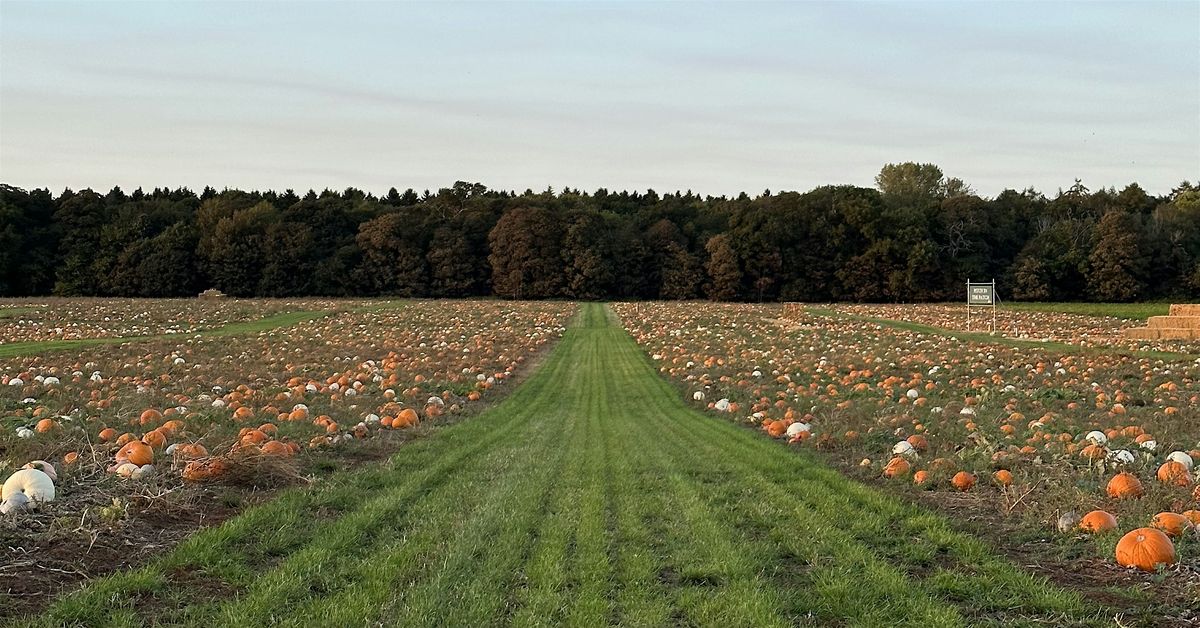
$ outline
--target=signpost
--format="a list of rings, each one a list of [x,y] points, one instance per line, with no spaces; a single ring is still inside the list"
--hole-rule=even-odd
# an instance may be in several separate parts
[[[967,282],[967,330],[971,332],[971,310],[978,307],[991,308],[992,312],[990,332],[995,333],[997,322],[997,298],[994,278],[991,282],[985,283]]]

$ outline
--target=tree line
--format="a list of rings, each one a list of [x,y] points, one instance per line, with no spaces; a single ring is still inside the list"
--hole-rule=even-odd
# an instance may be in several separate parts
[[[902,163],[883,166],[874,188],[829,185],[808,191],[713,197],[693,194],[569,189],[516,193],[464,182],[434,192],[392,189],[382,198],[356,189],[295,192],[172,189],[49,192],[0,185],[0,295],[163,297],[192,296],[210,287],[238,297],[359,296],[614,299],[678,299],[897,302],[963,300],[966,279],[997,279],[1002,296],[1017,300],[1080,300],[1200,299],[1200,187],[1184,182],[1165,196],[1151,196],[1137,185],[1091,191],[1079,181],[1050,197],[1031,189],[1011,190],[986,199],[933,164]]]

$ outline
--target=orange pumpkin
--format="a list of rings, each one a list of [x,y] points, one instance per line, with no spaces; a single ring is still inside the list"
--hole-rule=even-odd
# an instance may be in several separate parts
[[[188,460],[206,457],[210,454],[203,445],[198,443],[186,443],[178,445],[173,451],[173,455],[178,459],[183,460]]]
[[[259,444],[265,442],[269,439],[268,435],[259,429],[248,429],[240,436],[239,441],[242,444]]]
[[[1180,514],[1182,514],[1185,517],[1195,526],[1200,526],[1200,510],[1187,510]]]
[[[261,450],[263,454],[281,456],[290,456],[292,452],[290,448],[283,442],[276,440],[271,440],[262,445]]]
[[[1107,485],[1107,493],[1110,497],[1119,499],[1126,498],[1136,498],[1144,495],[1144,487],[1138,478],[1130,473],[1126,472],[1122,472],[1113,477]]]
[[[1157,474],[1158,480],[1163,483],[1179,486],[1188,486],[1191,482],[1188,470],[1186,466],[1179,462],[1173,461],[1168,461],[1159,467]]]
[[[416,411],[410,408],[405,408],[399,412],[393,421],[393,427],[396,428],[415,426],[419,424],[419,419]]]
[[[891,459],[885,467],[883,473],[884,477],[893,478],[905,475],[909,473],[911,469],[911,465],[906,459],[897,456]]]
[[[905,440],[916,450],[919,452],[925,452],[928,448],[928,441],[926,437],[922,435],[912,435]]]
[[[1102,446],[1094,444],[1090,444],[1081,450],[1080,455],[1085,458],[1094,461],[1103,459],[1108,453],[1106,448]]]
[[[1002,469],[997,471],[992,475],[997,484],[1007,487],[1012,485],[1014,479],[1012,473],[1007,470]]]
[[[111,428],[105,428],[99,432],[98,437],[101,442],[108,442],[112,440],[117,437],[117,433],[115,429]]]
[[[46,433],[51,431],[57,427],[57,423],[51,419],[47,418],[37,422],[35,428],[38,433]]]
[[[928,471],[924,470],[919,470],[913,474],[913,480],[914,484],[921,485],[925,484],[929,479],[929,475]]]
[[[1128,533],[1121,538],[1116,547],[1115,558],[1120,565],[1127,567],[1134,567],[1144,571],[1154,571],[1160,565],[1171,565],[1177,561],[1174,545],[1165,533],[1155,528],[1139,528]]]
[[[1172,512],[1161,512],[1154,516],[1151,522],[1151,526],[1159,529],[1166,533],[1169,537],[1176,538],[1182,536],[1192,528],[1192,523],[1188,518],[1180,514]]]
[[[141,414],[139,418],[140,424],[144,425],[160,421],[163,417],[162,413],[155,409],[146,409]]]
[[[156,429],[144,434],[141,440],[152,448],[157,449],[164,447],[167,439],[165,434],[160,430]]]
[[[128,462],[140,466],[152,463],[154,455],[151,447],[142,441],[132,440],[127,443],[120,449],[116,455],[117,462]]]
[[[976,476],[966,471],[960,471],[954,475],[951,481],[952,485],[958,490],[964,492],[970,490],[976,483]]]
[[[222,458],[211,458],[207,459],[190,461],[185,467],[182,473],[182,477],[185,481],[196,482],[208,481],[216,478],[228,471],[228,465]]]
[[[1101,533],[1116,530],[1118,524],[1114,515],[1102,510],[1095,510],[1086,514],[1079,522],[1079,528],[1085,531],[1093,533]]]

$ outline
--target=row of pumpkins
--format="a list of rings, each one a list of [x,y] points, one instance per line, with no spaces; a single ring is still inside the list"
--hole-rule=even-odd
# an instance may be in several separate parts
[[[134,480],[147,479],[155,474],[155,451],[161,450],[175,461],[184,465],[180,476],[187,482],[201,482],[216,479],[230,470],[233,457],[252,455],[289,457],[299,453],[302,448],[296,442],[273,439],[277,431],[275,424],[266,423],[256,428],[242,427],[228,455],[211,455],[203,444],[182,442],[166,444],[174,435],[183,430],[183,423],[177,419],[172,419],[138,437],[131,433],[119,434],[112,428],[103,428],[98,436],[101,443],[113,443],[120,447],[107,470],[123,478]],[[34,509],[40,504],[54,501],[57,472],[53,464],[39,460],[30,463],[10,476],[3,485],[3,500],[0,504],[0,514],[12,514]],[[369,425],[395,429],[414,427],[420,424],[419,414],[411,408],[402,408],[394,417],[371,414],[347,433],[340,433],[338,424],[325,415],[313,419],[313,423],[324,429],[325,433],[314,437],[309,444],[309,448],[318,448],[340,440],[366,437]],[[146,409],[137,421],[144,425],[159,422],[165,417],[157,409]],[[297,403],[290,413],[293,417],[308,418],[308,407]],[[69,452],[64,457],[63,463],[70,465],[78,460],[77,452]],[[38,432],[48,432],[53,428],[41,424],[51,420],[45,418],[37,427]],[[438,414],[432,399],[427,412],[432,416]],[[235,412],[235,419],[248,418]]]

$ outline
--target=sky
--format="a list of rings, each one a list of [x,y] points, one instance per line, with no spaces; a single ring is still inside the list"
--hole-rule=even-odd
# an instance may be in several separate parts
[[[520,3],[251,2],[32,2],[0,0],[0,182],[27,188],[123,188],[362,189],[380,194],[392,187],[436,190],[463,179],[496,189],[685,190],[714,195],[794,190],[844,183],[869,186],[885,162],[932,162],[986,196],[1030,186],[1050,195],[1080,179],[1091,189],[1137,183],[1153,194],[1166,194],[1182,180],[1200,181],[1200,2],[794,2],[786,3],[596,2]]]

